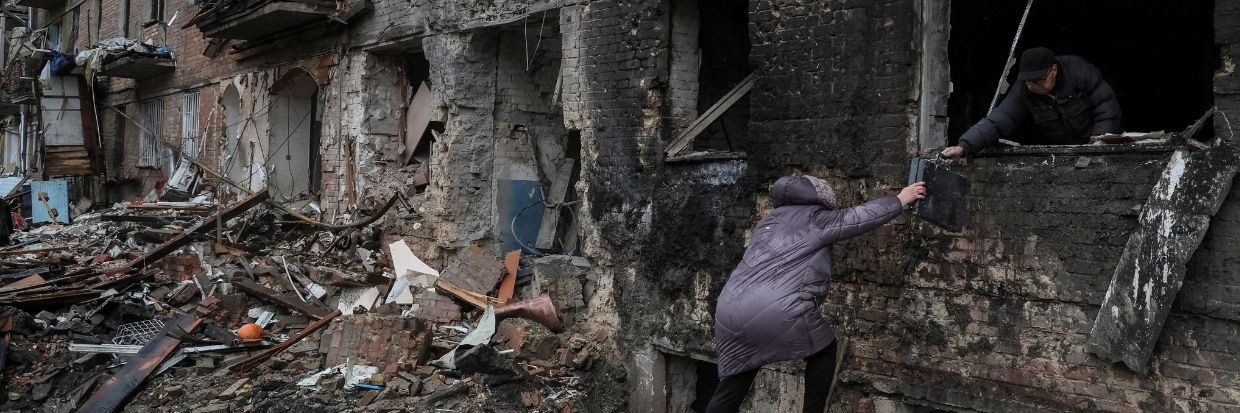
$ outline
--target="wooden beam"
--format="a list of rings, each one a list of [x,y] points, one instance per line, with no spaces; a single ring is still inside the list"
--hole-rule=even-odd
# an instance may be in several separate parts
[[[755,74],[751,73],[717,102],[696,119],[668,146],[666,153],[668,157],[673,156],[689,146],[693,139],[703,131],[752,89]]]
[[[103,215],[99,218],[104,221],[113,222],[131,222],[143,224],[150,226],[157,226],[161,227],[169,224],[172,222],[169,218],[154,216],[128,215]]]
[[[282,294],[249,280],[241,279],[233,279],[231,282],[232,285],[246,292],[267,300],[281,305],[289,309],[317,319],[321,319],[328,314],[327,310],[323,308],[311,305],[287,294]]]
[[[58,247],[54,247],[37,249],[17,250],[8,251],[0,252],[0,256],[20,255],[27,254],[40,254],[49,252],[53,252],[62,251],[68,248],[64,246],[60,246]]]
[[[130,271],[139,270],[159,260],[193,241],[195,236],[215,228],[221,222],[225,222],[264,202],[268,197],[268,191],[264,189],[234,205],[217,215],[209,216],[198,225],[190,228],[183,233],[164,243],[129,263]]]
[[[72,303],[77,303],[88,299],[97,298],[102,291],[93,289],[84,289],[80,290],[58,291],[57,292],[24,294],[20,296],[12,295],[7,295],[0,298],[0,305],[5,305],[25,308],[46,305]]]
[[[487,301],[498,302],[498,299],[489,297],[483,294],[467,290],[452,283],[445,281],[442,277],[435,282],[434,286],[443,292],[456,297],[469,303],[481,309],[485,309]]]

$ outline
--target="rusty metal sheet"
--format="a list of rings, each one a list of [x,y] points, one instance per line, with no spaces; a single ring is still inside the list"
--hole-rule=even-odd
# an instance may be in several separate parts
[[[132,392],[138,389],[153,371],[161,365],[173,352],[180,343],[180,340],[167,334],[177,328],[191,333],[202,323],[202,319],[194,318],[184,315],[179,315],[165,325],[158,335],[141,349],[122,369],[103,383],[82,406],[78,411],[82,413],[104,413],[116,411],[123,407]]]

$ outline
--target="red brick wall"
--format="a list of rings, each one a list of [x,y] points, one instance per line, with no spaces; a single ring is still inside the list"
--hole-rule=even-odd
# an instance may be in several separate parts
[[[321,86],[328,84],[327,70],[332,67],[332,61],[323,62],[319,56],[334,39],[329,38],[289,40],[308,47],[282,48],[257,54],[253,52],[233,54],[227,48],[214,58],[202,55],[208,43],[196,26],[182,28],[198,11],[198,7],[183,0],[167,0],[165,7],[165,20],[179,11],[176,21],[166,29],[166,44],[159,24],[144,25],[149,14],[150,0],[129,0],[129,37],[139,41],[150,39],[171,49],[178,67],[170,74],[139,81],[123,78],[101,77],[98,81],[101,102],[99,106],[106,170],[110,182],[124,181],[141,186],[144,194],[165,178],[164,172],[157,168],[137,168],[139,127],[132,123],[125,125],[123,137],[116,136],[118,118],[109,104],[125,108],[126,114],[136,121],[141,118],[137,103],[158,99],[163,101],[163,127],[160,134],[179,145],[181,138],[181,112],[184,92],[200,91],[200,132],[203,136],[199,160],[211,166],[219,164],[218,142],[223,136],[223,109],[216,98],[223,89],[216,86],[238,74],[254,74],[270,83],[292,67],[301,67],[317,75]],[[88,49],[101,40],[120,36],[120,7],[123,0],[88,0],[79,4],[70,2],[67,6],[76,5],[78,10],[76,51]],[[37,13],[41,25],[62,14],[62,39],[68,39],[72,12],[64,10],[44,10]],[[255,112],[265,112],[266,91],[254,89],[245,94],[260,101],[253,105]],[[125,154],[119,168],[113,158],[119,151]],[[241,113],[242,120],[253,113]],[[125,197],[113,193],[117,200]],[[117,145],[123,145],[123,150],[118,151]],[[240,43],[232,40],[230,46]]]

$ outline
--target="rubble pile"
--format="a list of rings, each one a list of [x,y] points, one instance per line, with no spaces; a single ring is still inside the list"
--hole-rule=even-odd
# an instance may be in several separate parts
[[[266,191],[228,205],[217,205],[200,197],[193,202],[127,202],[76,217],[72,224],[51,224],[13,233],[8,247],[0,249],[0,385],[0,411],[155,411],[208,412],[508,410],[569,412],[584,409],[583,378],[592,367],[597,347],[611,339],[581,323],[597,279],[585,258],[566,256],[525,256],[514,250],[501,257],[476,245],[448,255],[442,270],[421,261],[403,239],[386,243],[379,227],[370,225],[329,230],[265,205]]]

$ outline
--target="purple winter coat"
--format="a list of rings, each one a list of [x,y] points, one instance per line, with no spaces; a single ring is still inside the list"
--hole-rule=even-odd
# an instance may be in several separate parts
[[[798,175],[778,179],[771,189],[775,209],[758,223],[742,261],[732,273],[719,297],[716,310],[715,335],[719,377],[723,378],[754,369],[773,362],[805,358],[822,350],[834,340],[834,333],[821,315],[819,305],[827,290],[832,266],[832,244],[870,231],[895,218],[902,212],[902,205],[896,196],[883,197],[852,208],[832,209],[825,207],[834,201],[822,202],[810,179]]]

